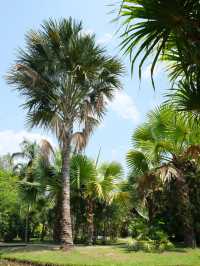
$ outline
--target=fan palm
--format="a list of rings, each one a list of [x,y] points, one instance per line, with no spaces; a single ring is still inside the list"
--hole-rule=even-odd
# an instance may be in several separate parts
[[[98,199],[106,204],[110,205],[119,192],[119,183],[122,173],[122,169],[120,164],[113,162],[108,164],[106,163],[97,168],[95,162],[82,155],[76,155],[72,157],[71,166],[71,178],[72,188],[83,198],[86,203],[86,207],[88,228],[88,244],[93,244],[94,226],[94,209],[95,203]]]
[[[174,48],[178,51],[179,56],[183,59],[182,52],[187,49],[192,58],[190,65],[196,60],[194,56],[198,54],[193,52],[195,46],[199,49],[199,18],[200,6],[198,1],[177,0],[173,1],[172,0],[166,1],[148,0],[142,1],[128,0],[124,0],[121,5],[120,16],[124,19],[123,23],[126,27],[122,37],[124,39],[122,43],[122,48],[127,53],[131,55],[132,63],[132,68],[136,59],[143,53],[139,66],[139,73],[141,78],[141,69],[145,61],[148,57],[153,55],[153,59],[152,63],[151,72],[152,78],[157,61],[165,52]],[[139,49],[134,53],[136,46]]]
[[[15,65],[8,76],[8,82],[15,85],[20,94],[25,98],[24,108],[27,110],[27,121],[30,126],[39,126],[53,131],[57,136],[62,154],[62,232],[60,242],[64,248],[73,244],[72,237],[70,210],[69,162],[69,158],[72,144],[75,140],[75,149],[83,148],[86,144],[89,136],[93,129],[98,124],[106,110],[105,108],[107,100],[111,100],[115,91],[121,87],[119,78],[123,71],[123,67],[117,58],[107,56],[104,49],[95,44],[95,37],[87,34],[83,34],[82,28],[82,24],[74,21],[71,18],[58,21],[51,20],[45,21],[40,31],[36,32],[32,31],[26,36],[27,44],[27,51],[21,50]]]
[[[131,66],[132,73],[136,59],[140,59],[139,66],[139,77],[141,78],[143,65],[148,59],[151,63],[151,77],[154,89],[155,87],[153,77],[156,64],[159,60],[164,60],[168,65],[167,69],[173,82],[178,81],[173,91],[168,94],[178,110],[183,110],[192,113],[195,117],[199,116],[200,105],[197,99],[200,93],[199,82],[199,65],[200,59],[199,55],[200,43],[200,36],[199,32],[200,24],[199,19],[200,9],[200,5],[198,1],[179,0],[162,1],[152,0],[139,1],[131,0],[123,0],[120,11],[120,16],[123,20],[123,24],[125,29],[121,36],[123,40],[121,46],[125,53],[130,55],[132,67]]]
[[[52,153],[52,148],[50,144],[47,140],[41,140],[40,145],[35,142],[27,141],[29,140],[24,140],[21,144],[21,152],[13,153],[11,158],[14,165],[14,172],[18,175],[20,179],[18,183],[20,196],[22,200],[27,204],[26,216],[25,237],[25,242],[28,242],[28,238],[29,216],[31,208],[36,202],[38,198],[43,194],[45,188],[43,179],[41,175],[39,176],[36,170],[38,170],[38,162],[43,162],[47,163],[51,151]]]
[[[190,172],[195,173],[197,164],[200,153],[200,146],[194,144],[197,143],[200,133],[199,128],[193,128],[190,123],[186,123],[181,114],[174,116],[174,110],[167,106],[163,106],[149,113],[148,117],[148,121],[137,129],[133,136],[133,141],[135,150],[130,151],[127,156],[127,161],[131,171],[131,175],[135,176],[139,194],[147,203],[149,211],[149,219],[152,220],[153,214],[153,206],[152,197],[153,193],[162,189],[163,185],[167,185],[172,179],[175,179],[178,185],[180,194],[180,199],[182,206],[182,210],[187,213],[183,221],[185,237],[185,243],[190,246],[194,246],[194,233],[192,225],[192,218],[190,206],[190,202],[188,188],[186,178]]]
[[[186,115],[192,119],[193,117],[195,120],[199,120],[200,112],[200,105],[199,101],[200,97],[200,89],[199,78],[197,78],[193,76],[193,79],[188,80],[186,79],[179,81],[177,87],[172,90],[172,91],[168,93],[169,101],[175,106],[178,111],[184,111]]]

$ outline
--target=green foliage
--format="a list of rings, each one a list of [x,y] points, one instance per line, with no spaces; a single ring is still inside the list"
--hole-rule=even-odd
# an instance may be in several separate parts
[[[18,187],[18,178],[14,176],[11,172],[7,172],[6,170],[0,170],[0,239],[7,241],[13,240],[17,235],[21,227],[20,210],[19,211],[20,205],[20,200],[18,196],[17,185]]]
[[[139,76],[141,79],[142,73],[142,68],[147,60],[151,62],[151,75],[153,86],[155,87],[153,76],[156,64],[160,61],[164,61],[173,85],[173,90],[169,92],[168,96],[170,96],[169,101],[174,104],[177,110],[185,111],[191,113],[195,118],[199,116],[200,106],[198,100],[200,92],[199,87],[200,70],[199,65],[199,22],[200,6],[198,1],[176,0],[161,1],[153,0],[138,1],[132,0],[123,0],[121,6],[119,17],[122,21],[123,31],[121,35],[122,40],[121,47],[124,52],[130,56],[132,73],[135,65],[136,59],[139,59]]]
[[[133,219],[129,226],[129,229],[133,238],[133,240],[129,245],[129,250],[136,251],[140,251],[142,250],[148,252],[161,252],[174,248],[174,246],[169,240],[167,233],[163,231],[161,227],[160,226],[161,223],[151,225],[145,220],[141,218],[137,218]]]
[[[44,21],[42,28],[38,32],[31,30],[26,36],[26,41],[27,47],[26,51],[19,50],[16,66],[12,68],[8,75],[8,82],[16,87],[20,94],[25,97],[25,102],[23,106],[27,111],[27,122],[31,127],[37,126],[52,130],[57,136],[60,142],[65,142],[65,136],[75,133],[72,138],[75,143],[75,150],[85,147],[88,137],[105,113],[107,100],[111,100],[115,91],[121,87],[119,79],[123,72],[123,66],[117,58],[106,55],[105,49],[96,44],[94,35],[83,34],[83,30],[82,23],[70,19],[52,20]]]
[[[199,205],[193,201],[191,181],[193,178],[198,176],[199,168],[199,151],[198,139],[200,135],[199,127],[196,127],[180,113],[176,113],[172,107],[168,106],[162,106],[152,111],[148,114],[148,118],[146,122],[137,128],[133,135],[133,145],[134,149],[128,152],[127,157],[127,162],[130,169],[129,182],[132,188],[132,193],[135,193],[137,199],[136,202],[144,206],[148,209],[148,216],[150,224],[154,226],[154,222],[164,218],[165,224],[163,228],[171,238],[174,234],[178,240],[184,239],[186,245],[195,246],[196,237],[195,232],[196,215],[194,211]],[[180,225],[181,230],[176,227],[176,223],[174,219],[178,220]],[[173,205],[176,198],[177,208]],[[189,239],[190,244],[189,245],[187,239]]]
[[[129,250],[132,251],[137,251],[154,252],[163,252],[168,250],[172,250],[174,249],[174,245],[168,240],[164,239],[162,241],[144,240],[136,240],[130,245],[129,246]]]

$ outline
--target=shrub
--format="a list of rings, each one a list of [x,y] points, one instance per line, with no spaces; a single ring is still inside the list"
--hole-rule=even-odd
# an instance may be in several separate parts
[[[133,220],[129,227],[129,229],[131,232],[131,234],[134,239],[131,244],[128,245],[130,250],[137,251],[142,250],[148,252],[162,252],[162,251],[171,249],[175,246],[169,241],[168,236],[160,227],[161,223],[159,223],[156,225],[149,225],[148,222],[143,219],[139,218]]]

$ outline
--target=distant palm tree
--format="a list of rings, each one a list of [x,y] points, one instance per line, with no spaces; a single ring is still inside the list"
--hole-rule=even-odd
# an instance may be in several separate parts
[[[106,106],[107,100],[111,100],[116,90],[121,88],[119,78],[123,71],[123,67],[117,58],[107,56],[104,49],[95,44],[95,37],[84,33],[82,29],[82,24],[74,21],[70,18],[69,20],[64,19],[57,21],[51,19],[42,25],[42,30],[36,32],[32,31],[26,36],[27,46],[26,50],[21,50],[15,65],[8,75],[8,80],[9,84],[13,84],[19,92],[25,99],[24,107],[27,111],[27,123],[32,127],[37,126],[52,130],[57,136],[62,154],[62,230],[60,242],[63,248],[73,245],[70,212],[69,160],[71,149],[71,145],[75,143],[74,148],[77,150],[85,147],[90,134],[102,118],[106,110]]]
[[[113,201],[119,194],[120,190],[120,184],[122,173],[122,168],[120,164],[115,162],[103,164],[98,168],[93,160],[91,160],[85,156],[81,155],[76,155],[72,157],[71,164],[71,182],[74,193],[78,194],[86,203],[87,220],[88,228],[88,244],[93,245],[94,229],[94,211],[95,203],[98,199],[103,202],[107,205],[110,205]]]
[[[18,183],[20,196],[23,201],[27,204],[26,216],[25,233],[25,242],[28,242],[29,238],[29,218],[31,209],[36,202],[39,197],[44,194],[47,182],[45,182],[44,175],[44,168],[43,169],[43,175],[38,173],[42,168],[38,166],[42,163],[47,164],[49,156],[53,151],[53,150],[50,144],[47,140],[41,140],[40,144],[26,140],[21,143],[21,151],[12,154],[11,159],[14,166],[13,169],[15,174],[19,176],[19,180]],[[49,172],[45,174],[50,174],[50,170]]]

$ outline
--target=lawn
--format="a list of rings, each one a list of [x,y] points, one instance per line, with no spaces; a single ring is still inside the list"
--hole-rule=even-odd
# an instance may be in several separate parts
[[[24,248],[16,248],[8,249],[1,251],[1,258],[7,258],[20,260],[47,264],[52,263],[57,265],[62,264],[60,265],[92,266],[103,265],[112,266],[116,265],[123,266],[200,266],[200,249],[183,249],[177,248],[173,251],[161,253],[130,252],[124,246],[120,245],[114,245],[112,246],[104,246],[82,247],[76,247],[70,251],[66,252],[58,250],[49,250],[48,248],[42,247],[31,246]]]

